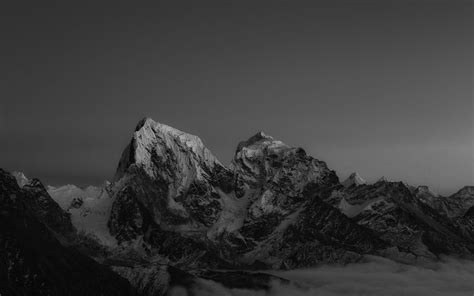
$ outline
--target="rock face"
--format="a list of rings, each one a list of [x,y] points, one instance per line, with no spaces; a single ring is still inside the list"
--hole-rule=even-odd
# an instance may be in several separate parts
[[[57,232],[69,231],[72,223],[63,221],[66,217],[59,215],[56,220],[52,217],[53,213],[59,214],[60,207],[51,204],[47,199],[47,194],[43,186],[35,180],[24,186],[30,188],[23,189],[18,186],[13,176],[0,169],[0,290],[3,295],[133,295],[133,291],[127,281],[112,272],[107,268],[71,248],[64,247],[57,239]],[[58,226],[59,222],[64,223],[63,227]],[[35,197],[38,201],[32,201]]]

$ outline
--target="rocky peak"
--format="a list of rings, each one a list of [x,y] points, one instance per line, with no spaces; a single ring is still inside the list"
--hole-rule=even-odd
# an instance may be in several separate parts
[[[341,183],[344,187],[348,188],[348,187],[361,185],[366,184],[366,182],[357,172],[353,172],[346,180]]]
[[[338,181],[337,177],[333,171],[329,170],[325,163],[310,156],[301,148],[291,147],[282,142],[260,132],[245,141],[240,142],[230,168],[243,180],[245,184],[251,188],[257,189],[257,194],[264,192],[266,194],[262,201],[267,203],[270,198],[277,203],[283,202],[289,198],[299,196],[307,185],[312,184],[332,184]],[[261,200],[257,198],[257,204]]]
[[[156,167],[161,165],[165,162],[172,162],[178,165],[178,170],[182,171],[188,168],[202,166],[208,169],[212,169],[216,165],[221,165],[220,163],[204,145],[202,141],[199,137],[186,133],[172,127],[154,121],[150,118],[143,118],[137,125],[131,141],[123,153],[116,173],[115,180],[120,179],[131,166],[137,166],[143,168],[146,173],[151,177],[156,177],[157,172]],[[201,173],[198,169],[195,174]]]
[[[114,183],[111,187],[111,193],[114,199],[110,219],[108,223],[112,233],[121,239],[136,237],[154,223],[164,226],[166,224],[173,228],[178,224],[201,230],[215,221],[221,209],[220,199],[217,187],[226,192],[232,191],[234,180],[230,171],[222,165],[212,153],[204,145],[200,138],[163,124],[156,122],[149,118],[145,118],[138,123],[130,143],[123,153],[117,170]]]

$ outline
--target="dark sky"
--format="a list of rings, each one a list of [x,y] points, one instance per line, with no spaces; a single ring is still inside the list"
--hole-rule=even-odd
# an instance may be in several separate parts
[[[151,6],[109,4],[101,6],[95,2],[76,7],[51,5],[44,1],[24,2],[13,7],[1,7],[0,135],[0,166],[9,170],[21,170],[50,184],[76,183],[80,185],[100,183],[113,175],[121,153],[139,119],[146,116],[199,136],[224,164],[230,162],[238,142],[261,130],[293,146],[301,146],[310,154],[325,161],[343,178],[355,170],[371,182],[383,175],[390,179],[429,185],[441,193],[450,193],[464,185],[474,185],[473,26],[472,1],[378,1],[241,1],[207,2],[175,1],[173,5],[156,2]]]

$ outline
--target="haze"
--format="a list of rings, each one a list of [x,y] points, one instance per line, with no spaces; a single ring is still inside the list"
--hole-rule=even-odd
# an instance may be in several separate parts
[[[325,1],[297,4],[292,1],[250,3],[181,3],[174,5],[154,2],[154,6],[145,7],[86,5],[71,8],[37,2],[29,6],[3,7],[0,21],[2,25],[0,108],[0,166],[9,170],[20,170],[49,184],[98,184],[113,176],[121,153],[128,142],[138,120],[145,116],[199,136],[224,164],[230,162],[238,142],[261,130],[293,146],[301,146],[311,155],[326,162],[343,179],[356,170],[370,182],[382,176],[418,185],[425,184],[441,194],[450,194],[465,185],[474,185],[473,27],[472,1],[387,1]]]

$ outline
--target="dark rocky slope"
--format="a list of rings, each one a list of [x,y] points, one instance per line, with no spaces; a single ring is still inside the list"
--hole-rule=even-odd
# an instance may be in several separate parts
[[[21,189],[11,175],[0,169],[0,290],[2,295],[133,295],[132,288],[128,282],[105,267],[72,248],[64,247],[50,229],[60,232],[71,230],[71,224],[64,215],[59,214],[55,219],[53,213],[48,213],[49,209],[54,212],[57,208],[48,201],[42,190]],[[35,187],[35,182],[29,187]],[[51,223],[48,227],[45,222]],[[35,192],[40,193],[35,197]]]

